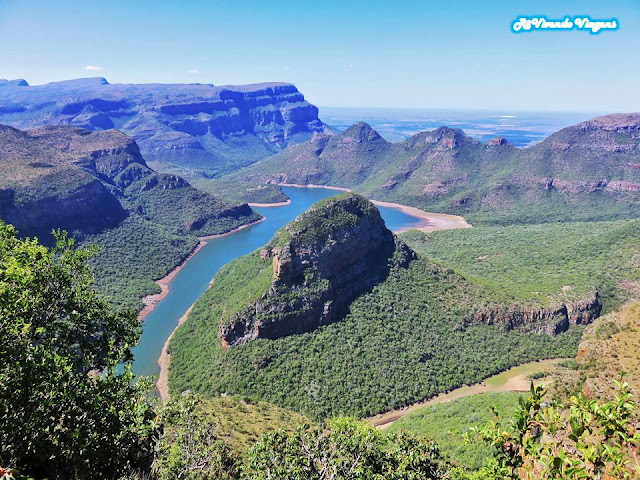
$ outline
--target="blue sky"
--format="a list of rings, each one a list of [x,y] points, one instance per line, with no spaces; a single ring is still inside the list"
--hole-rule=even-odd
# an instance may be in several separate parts
[[[447,108],[574,111],[640,111],[640,0],[616,1],[469,1],[332,1],[176,1],[110,0],[105,2],[0,0],[0,78],[25,78],[32,84],[88,76],[104,76],[111,82],[196,82],[222,84],[286,81],[294,83],[313,104],[328,106]],[[522,14],[556,17],[587,14],[593,18],[618,18],[620,30],[592,35],[584,31],[510,33],[510,23]]]

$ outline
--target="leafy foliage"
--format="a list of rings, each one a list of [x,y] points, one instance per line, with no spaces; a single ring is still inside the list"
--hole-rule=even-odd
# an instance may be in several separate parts
[[[13,227],[0,223],[0,345],[4,346],[0,360],[0,465],[11,466],[31,475],[49,478],[113,478],[135,468],[144,468],[150,461],[157,430],[154,413],[146,399],[149,387],[145,382],[133,383],[134,377],[128,366],[120,375],[114,370],[117,364],[130,358],[129,348],[137,339],[139,331],[134,311],[113,312],[109,304],[95,291],[87,261],[93,250],[76,250],[73,241],[57,232],[55,248],[48,249],[31,240],[19,240]]]
[[[615,380],[619,390],[613,401],[602,403],[580,395],[571,397],[568,404],[544,405],[544,388],[531,386],[531,396],[520,398],[520,407],[509,426],[498,420],[475,430],[479,437],[495,448],[494,461],[486,468],[495,479],[517,479],[524,478],[547,479],[559,478],[568,479],[587,479],[602,478],[606,475],[621,479],[637,478],[640,473],[640,466],[633,452],[640,444],[640,434],[633,427],[632,421],[637,412],[627,383]]]
[[[298,428],[293,434],[282,431],[265,435],[249,452],[249,478],[257,480],[279,480],[292,479],[325,480],[333,479],[340,480],[423,480],[444,478],[448,466],[442,460],[437,446],[431,441],[403,433],[387,436],[366,423],[343,418],[338,418],[327,422],[326,428],[306,425]]]
[[[158,445],[157,451],[152,470],[153,478],[160,480],[173,480],[178,478],[191,479],[209,479],[229,480],[239,478],[240,473],[238,460],[224,441],[219,439],[217,435],[216,426],[209,423],[196,411],[197,403],[197,398],[188,397],[169,403],[163,410],[162,415],[165,431]]]

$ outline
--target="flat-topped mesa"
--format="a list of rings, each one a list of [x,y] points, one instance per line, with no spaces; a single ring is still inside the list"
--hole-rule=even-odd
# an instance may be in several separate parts
[[[605,130],[640,130],[640,113],[617,113],[596,117],[587,121],[578,124],[576,127],[584,129],[592,129],[597,128]]]
[[[308,102],[293,84],[276,82],[233,86],[215,86],[211,84],[109,84],[105,78],[89,78],[32,86],[25,83],[0,81],[0,122],[19,128],[29,128],[45,125],[70,125],[92,130],[106,130],[116,128],[123,131],[138,143],[146,160],[200,168],[217,173],[243,166],[275,153],[291,145],[307,140],[314,134],[328,131],[328,127],[319,120],[317,107]]]
[[[404,267],[415,257],[415,253],[387,229],[376,207],[362,196],[354,194],[344,194],[318,203],[297,219],[279,231],[272,240],[259,254],[263,260],[271,259],[273,274],[271,284],[258,300],[250,304],[227,321],[221,321],[219,328],[220,343],[225,347],[242,344],[258,338],[272,339],[308,331],[339,320],[353,300],[384,280],[392,267]]]

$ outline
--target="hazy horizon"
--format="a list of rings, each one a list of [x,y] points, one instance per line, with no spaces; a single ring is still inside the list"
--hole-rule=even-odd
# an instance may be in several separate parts
[[[280,0],[266,4],[261,2],[197,1],[186,4],[158,1],[127,2],[118,0],[104,4],[80,4],[66,0],[60,2],[0,0],[0,78],[24,78],[31,84],[102,75],[112,83],[211,83],[218,85],[283,81],[295,84],[312,104],[349,108],[438,109],[585,112],[640,111],[640,92],[636,87],[640,66],[632,47],[640,38],[640,4],[631,0],[602,2],[572,0],[559,5],[551,0],[516,2],[501,0],[484,6],[473,2],[434,2],[329,1],[314,5]],[[594,19],[618,19],[620,29],[593,34],[583,31],[543,31],[512,33],[510,24],[522,15],[543,15],[551,19],[585,14]]]

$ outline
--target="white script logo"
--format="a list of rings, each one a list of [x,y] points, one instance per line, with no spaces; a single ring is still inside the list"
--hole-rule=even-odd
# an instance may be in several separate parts
[[[620,27],[617,19],[601,20],[593,20],[587,16],[566,17],[563,19],[550,20],[543,16],[521,16],[511,24],[511,28],[514,33],[526,32],[540,30],[556,31],[569,30],[583,30],[588,31],[593,35],[605,30],[616,30]]]

